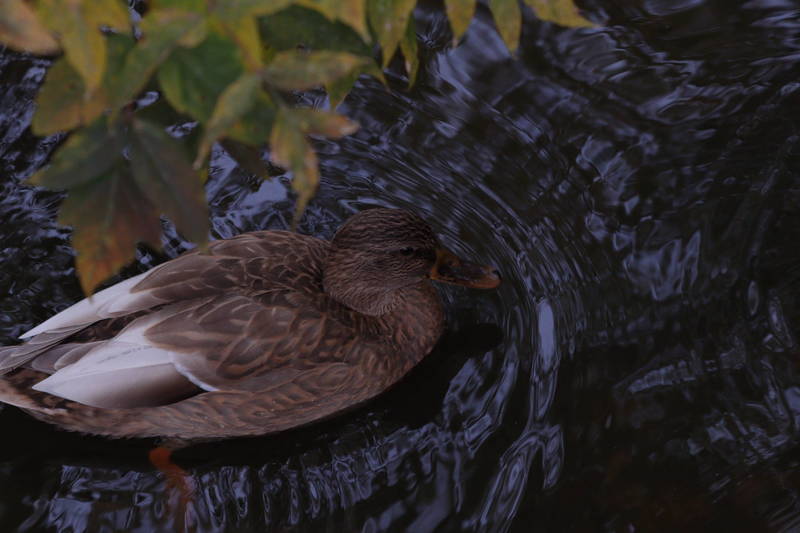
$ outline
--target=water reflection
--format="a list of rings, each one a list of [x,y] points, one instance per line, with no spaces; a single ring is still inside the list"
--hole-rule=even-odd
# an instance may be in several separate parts
[[[527,19],[519,60],[510,58],[482,12],[461,48],[449,51],[446,25],[435,8],[421,10],[419,25],[426,60],[420,84],[410,92],[389,92],[365,80],[343,105],[363,129],[342,142],[320,142],[324,184],[301,230],[327,238],[348,214],[373,204],[410,207],[428,218],[455,252],[501,266],[506,282],[495,296],[446,289],[451,331],[431,357],[398,387],[364,409],[326,423],[280,436],[193,447],[176,455],[198,486],[197,499],[181,519],[170,514],[163,479],[144,462],[148,443],[116,442],[61,433],[5,408],[0,421],[14,436],[0,446],[0,522],[5,530],[172,530],[181,521],[197,531],[337,531],[529,531],[679,531],[725,528],[735,531],[791,531],[800,526],[798,448],[800,393],[797,359],[800,214],[800,104],[800,15],[790,2],[752,0],[739,6],[709,0],[616,2],[594,1],[585,4],[607,27],[574,31]],[[24,128],[30,116],[29,98],[45,67],[6,53],[2,58],[2,155],[0,333],[7,340],[78,298],[65,231],[53,222],[58,195],[18,185],[46,156],[56,139],[35,141]],[[285,225],[291,209],[285,176],[260,183],[217,149],[208,190],[217,237]],[[186,245],[167,227],[166,256],[178,254]],[[142,250],[132,274],[164,259]],[[323,95],[308,94],[307,102],[324,105]]]

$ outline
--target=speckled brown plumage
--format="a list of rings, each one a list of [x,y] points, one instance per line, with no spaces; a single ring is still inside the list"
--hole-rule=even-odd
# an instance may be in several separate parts
[[[427,278],[437,262],[437,241],[430,228],[415,215],[399,210],[372,210],[352,218],[331,242],[282,231],[255,232],[212,243],[206,251],[191,252],[153,270],[123,293],[119,304],[112,299],[99,311],[92,310],[89,323],[58,322],[57,335],[47,330],[19,347],[0,349],[0,367],[11,371],[0,379],[0,401],[17,405],[36,417],[67,429],[112,437],[155,436],[189,439],[209,439],[277,432],[321,419],[368,400],[397,382],[431,350],[444,329],[442,303]],[[139,384],[124,384],[122,408],[101,393],[88,404],[31,388],[50,375],[60,376],[77,362],[88,366],[93,353],[143,331],[142,347],[123,345],[136,366],[136,349],[168,355],[171,372],[161,388],[147,381],[152,372],[164,370],[160,361],[127,371],[143,381]]]

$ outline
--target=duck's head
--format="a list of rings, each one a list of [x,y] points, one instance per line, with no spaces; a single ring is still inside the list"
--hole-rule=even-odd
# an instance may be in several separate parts
[[[323,281],[325,292],[338,301],[357,311],[371,315],[380,315],[390,310],[397,298],[397,290],[428,279],[475,288],[496,288],[500,282],[500,275],[495,268],[463,261],[441,245],[429,225],[418,216],[406,210],[381,208],[363,211],[351,217],[336,233],[331,243],[331,250],[324,268]]]

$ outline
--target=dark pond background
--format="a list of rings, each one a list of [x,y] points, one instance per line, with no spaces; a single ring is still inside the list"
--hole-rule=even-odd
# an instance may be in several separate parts
[[[177,453],[176,460],[191,474],[198,493],[181,520],[171,513],[163,477],[146,462],[149,442],[111,441],[66,433],[33,421],[14,408],[0,409],[0,531],[171,531],[182,521],[196,531],[742,531],[799,531],[800,520],[800,4],[787,0],[585,0],[581,5],[603,27],[568,31],[526,16],[518,58],[509,57],[483,8],[461,47],[452,51],[440,4],[417,9],[425,71],[414,91],[387,90],[365,79],[340,108],[363,125],[358,133],[340,142],[319,142],[324,182],[300,230],[327,238],[348,214],[372,205],[411,207],[428,219],[457,252],[501,266],[506,282],[496,294],[446,289],[451,329],[434,353],[400,385],[360,411],[289,434],[200,446]],[[3,51],[0,67],[0,341],[7,341],[80,297],[66,230],[54,222],[60,195],[20,183],[45,161],[59,139],[36,140],[28,131],[34,94],[47,62]],[[216,238],[258,229],[286,227],[292,207],[286,175],[262,183],[218,149],[208,189]],[[185,244],[167,227],[165,256],[142,251],[127,276],[185,250]],[[309,94],[307,102],[325,106],[324,95]]]

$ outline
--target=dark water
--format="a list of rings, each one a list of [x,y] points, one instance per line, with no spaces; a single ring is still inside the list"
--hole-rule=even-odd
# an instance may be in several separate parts
[[[177,453],[176,460],[192,475],[197,495],[182,519],[196,531],[800,531],[800,5],[789,0],[596,0],[583,3],[604,28],[574,31],[527,19],[518,60],[509,57],[483,12],[461,48],[449,51],[446,24],[434,5],[418,11],[425,65],[420,84],[413,92],[388,91],[365,79],[341,108],[363,127],[343,142],[320,142],[324,184],[300,229],[326,238],[348,214],[371,205],[410,207],[427,217],[456,252],[500,266],[506,283],[495,293],[447,290],[450,330],[434,353],[399,386],[358,412],[286,435],[199,446]],[[7,407],[0,412],[0,531],[172,531],[180,521],[171,513],[164,478],[145,461],[149,442],[117,442],[60,432]],[[58,139],[38,141],[27,132],[32,96],[47,64],[5,52],[0,58],[0,340],[8,340],[79,298],[66,231],[54,222],[60,195],[19,184],[46,159]],[[285,175],[262,184],[218,150],[208,189],[216,238],[256,229],[285,227],[292,208]],[[167,227],[165,257],[142,251],[129,276],[185,249],[186,245]]]

